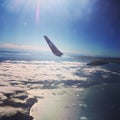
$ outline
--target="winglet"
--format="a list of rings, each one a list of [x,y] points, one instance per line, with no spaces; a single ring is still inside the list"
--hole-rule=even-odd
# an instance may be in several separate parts
[[[44,37],[51,50],[54,55],[61,57],[63,54],[52,42],[48,37],[44,35]]]

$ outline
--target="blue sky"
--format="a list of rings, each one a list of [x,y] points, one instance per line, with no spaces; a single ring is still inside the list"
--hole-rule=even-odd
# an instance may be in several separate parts
[[[45,51],[49,50],[49,49],[42,35],[47,35],[63,52],[80,53],[78,54],[88,55],[111,56],[120,57],[120,17],[119,13],[120,9],[120,4],[119,0],[62,0],[0,0],[0,48],[19,49],[34,50]]]

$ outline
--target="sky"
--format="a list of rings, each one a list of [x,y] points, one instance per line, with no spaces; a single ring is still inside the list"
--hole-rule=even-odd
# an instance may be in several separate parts
[[[0,0],[0,48],[12,49],[16,50],[21,49],[27,50],[48,51],[49,49],[42,35],[47,35],[58,47],[63,53],[65,52],[79,54],[84,55],[101,56],[120,57],[120,0]]]

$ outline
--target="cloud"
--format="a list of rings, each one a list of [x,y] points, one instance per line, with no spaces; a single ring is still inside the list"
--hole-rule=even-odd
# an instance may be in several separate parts
[[[30,50],[41,51],[48,51],[48,49],[44,47],[44,48],[40,46],[24,45],[21,45],[9,43],[2,43],[1,45],[0,43],[0,48],[14,49],[26,50]]]
[[[21,45],[9,43],[0,43],[0,48],[11,49],[13,49],[17,50],[15,49],[20,50],[28,50],[32,51],[30,50],[35,51],[39,51],[50,52],[50,50],[48,46],[44,47],[39,46],[27,45]],[[68,50],[69,49],[65,50],[64,49],[64,53],[75,53],[76,54],[81,53],[79,51],[75,50],[70,50],[72,49]]]
[[[1,104],[0,111],[0,117],[3,116],[13,116],[17,114],[19,112],[23,114],[27,112],[25,111],[28,110],[29,100],[27,103],[28,98],[26,97],[33,97],[35,96],[40,99],[46,97],[47,93],[46,94],[46,90],[50,92],[54,95],[56,95],[56,93],[52,91],[57,89],[63,91],[58,94],[61,95],[65,94],[62,88],[66,88],[68,87],[72,88],[76,88],[80,91],[84,89],[79,89],[77,88],[88,87],[93,86],[97,84],[102,84],[99,80],[99,79],[91,77],[96,73],[102,73],[101,76],[100,80],[104,78],[106,78],[109,83],[110,79],[109,75],[119,75],[120,77],[120,73],[116,72],[112,72],[111,70],[107,70],[106,68],[102,67],[91,67],[84,65],[86,64],[82,62],[64,61],[59,62],[53,61],[13,61],[7,60],[9,61],[4,61],[0,63],[0,80],[2,81],[0,84],[0,106]],[[87,107],[87,105],[83,104],[79,104],[79,107]],[[75,94],[76,97],[80,96],[78,95],[80,94]],[[81,117],[81,119],[86,119],[85,117]],[[6,105],[3,108],[2,105]],[[115,80],[111,82],[115,82]],[[73,106],[75,106],[74,103]]]
[[[31,80],[33,81],[44,80],[42,81],[46,80],[51,81],[58,80],[86,80],[86,77],[81,77],[75,74],[80,66],[83,66],[84,63],[74,62],[65,62],[45,61],[33,61],[29,62],[25,61],[13,61],[15,62],[9,61],[5,61],[7,62],[3,62],[0,69],[1,76],[0,77],[1,80],[4,80],[4,82],[10,80],[17,80],[17,82],[20,82],[22,80],[27,80],[25,81]]]
[[[17,108],[9,107],[0,107],[0,116],[6,116],[6,117],[14,115],[19,111],[19,112],[23,112],[25,111],[21,108]]]
[[[19,112],[24,113],[27,108],[21,108],[20,105],[22,106],[26,106],[24,104],[25,101],[21,101],[21,98],[26,97],[27,97],[26,91],[28,92],[29,90],[38,89],[51,89],[60,87],[60,88],[64,86],[64,84],[69,85],[68,81],[70,80],[71,86],[74,85],[74,80],[76,85],[76,80],[79,81],[85,81],[86,79],[86,77],[81,77],[75,74],[78,69],[79,68],[84,66],[84,63],[76,62],[71,62],[65,61],[67,62],[44,61],[5,61],[0,63],[0,80],[2,81],[0,84],[0,105],[4,105],[3,104],[7,107],[0,107],[0,117],[3,116],[9,116],[17,114],[17,112]],[[11,105],[10,106],[10,107],[7,106]],[[17,105],[17,107],[14,106]],[[66,81],[65,83],[63,82]],[[3,102],[6,101],[8,102]]]
[[[9,89],[9,91],[7,89],[3,92],[14,92],[15,90],[20,89],[20,90],[26,87],[27,88],[49,88],[54,88],[58,86],[63,87],[64,85],[71,86],[75,85],[76,86],[80,86],[85,85],[87,86],[88,81],[93,76],[101,78],[102,79],[103,77],[109,79],[109,76],[115,75],[120,76],[120,73],[112,71],[100,66],[101,67],[90,67],[85,65],[85,63],[79,62],[63,61],[59,62],[53,61],[5,61],[1,63],[0,72],[0,80],[2,81],[0,84],[0,91],[6,87],[6,85]],[[97,73],[101,75],[99,76],[97,76]],[[91,79],[93,81],[97,79]],[[87,77],[90,76],[91,76],[91,77]],[[106,76],[107,74],[107,78]]]
[[[63,61],[59,62],[53,61],[5,61],[1,63],[0,72],[0,78],[2,81],[0,84],[0,91],[6,87],[6,86],[10,86],[8,87],[9,89],[9,91],[7,91],[8,89],[4,90],[7,92],[13,92],[18,89],[19,90],[23,89],[27,83],[27,88],[43,88],[41,87],[48,88],[54,88],[57,86],[61,86],[68,85],[70,86],[75,85],[82,86],[83,84],[87,84],[88,79],[93,77],[92,76],[95,75],[96,73],[100,73],[101,77],[101,79],[107,74],[108,78],[111,75],[115,75],[120,76],[120,75],[118,72],[114,72],[103,67],[90,67],[85,65],[85,63],[79,62]],[[87,76],[91,76],[91,77],[89,77]]]

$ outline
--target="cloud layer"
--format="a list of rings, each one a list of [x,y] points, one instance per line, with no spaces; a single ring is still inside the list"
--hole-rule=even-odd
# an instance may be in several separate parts
[[[112,82],[113,84],[116,80],[118,83],[120,75],[119,71],[115,70],[111,67],[112,69],[105,67],[97,66],[99,67],[91,67],[82,62],[64,61],[59,62],[53,61],[9,61],[11,60],[7,61],[0,62],[0,106],[1,104],[0,111],[0,117],[3,116],[7,116],[16,115],[19,113],[18,112],[23,115],[24,115],[24,113],[28,112],[32,105],[37,101],[36,98],[37,97],[42,100],[45,91],[53,90],[59,88],[60,88],[61,92],[59,93],[60,95],[64,94],[64,93],[61,88],[80,88],[87,87],[100,84]],[[50,94],[57,95],[54,92]],[[31,97],[36,97],[34,98],[29,98]],[[38,94],[34,93],[33,92],[38,92],[36,93]],[[41,91],[41,95],[40,93],[39,91]]]
[[[48,51],[48,49],[44,47],[44,48],[39,46],[25,45],[21,45],[9,43],[2,43],[4,44],[0,44],[0,48],[14,49],[26,50],[30,50],[41,51]]]

